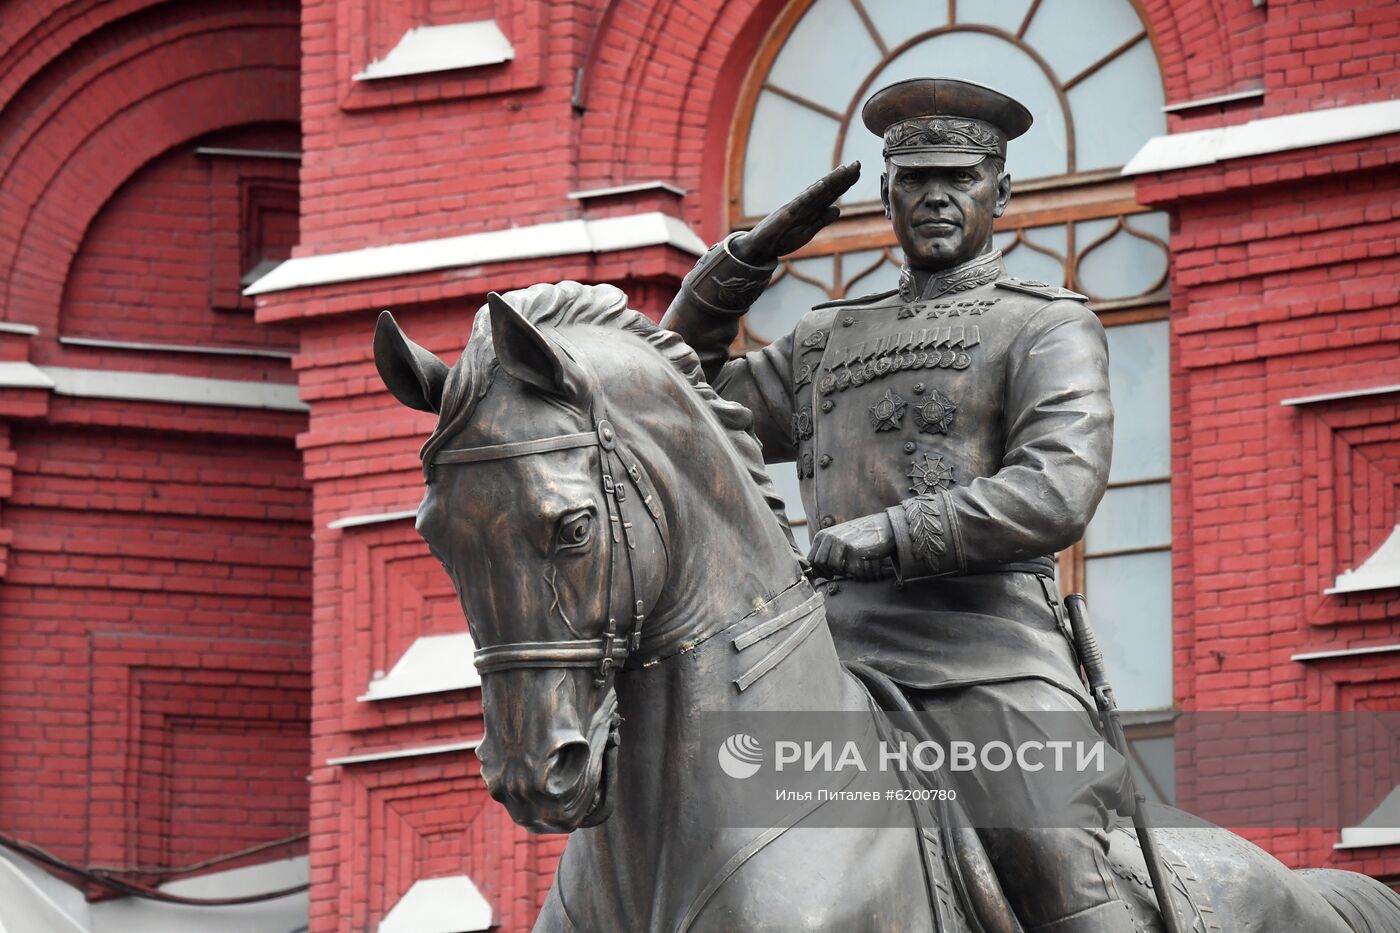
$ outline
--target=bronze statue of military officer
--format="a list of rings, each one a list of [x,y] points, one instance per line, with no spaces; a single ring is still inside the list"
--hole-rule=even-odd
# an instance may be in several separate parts
[[[1032,117],[1020,103],[990,88],[952,79],[917,79],[875,92],[863,109],[864,124],[885,141],[881,195],[906,259],[897,290],[816,306],[789,335],[740,359],[725,361],[741,317],[767,285],[779,257],[802,246],[840,213],[834,203],[859,175],[858,163],[838,168],[746,233],[737,233],[707,253],[688,276],[665,321],[695,348],[716,391],[749,407],[768,461],[796,460],[806,512],[818,529],[808,558],[826,583],[828,617],[840,652],[888,674],[931,720],[958,725],[994,721],[1018,736],[1037,732],[1036,712],[1061,712],[1088,743],[1097,739],[1056,595],[1054,555],[1080,538],[1106,488],[1113,425],[1105,335],[1083,296],[1038,282],[1009,278],[992,243],[993,222],[1007,206],[1012,184],[1004,166],[1007,142],[1028,130]],[[998,811],[1035,811],[1037,784],[999,783],[982,771],[958,786],[1015,909],[1029,931],[1077,933],[1134,929],[1104,858],[1102,822],[1122,779],[1122,760],[1109,750],[1108,768],[1072,787],[1069,802],[1083,818],[1051,828],[993,827]]]

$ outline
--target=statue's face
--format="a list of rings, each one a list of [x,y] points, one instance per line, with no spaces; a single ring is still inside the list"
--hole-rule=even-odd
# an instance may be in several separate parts
[[[1002,214],[1010,196],[1010,178],[992,159],[985,159],[972,167],[904,167],[889,165],[881,183],[882,197],[909,265],[915,269],[935,271],[958,265],[974,258],[990,248],[994,219]]]

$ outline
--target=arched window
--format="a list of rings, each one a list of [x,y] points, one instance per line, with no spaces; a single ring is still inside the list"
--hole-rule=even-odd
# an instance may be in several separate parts
[[[1150,32],[1132,0],[793,0],[771,27],[743,88],[731,138],[728,186],[731,229],[745,229],[831,168],[860,158],[863,176],[842,201],[843,217],[815,241],[782,263],[771,286],[746,319],[739,350],[761,345],[789,331],[805,311],[818,302],[893,288],[902,258],[878,199],[882,142],[860,124],[859,109],[871,92],[895,81],[925,75],[975,80],[1009,93],[1031,109],[1035,125],[1008,147],[1014,197],[995,234],[1011,274],[1063,285],[1089,295],[1109,331],[1117,425],[1110,489],[1083,543],[1060,557],[1066,590],[1086,590],[1123,706],[1141,710],[1170,708],[1172,679],[1167,294],[1168,282],[1167,217],[1141,208],[1119,170],[1148,138],[1165,132],[1163,86]],[[777,470],[792,512],[799,510],[795,475]],[[1163,747],[1137,743],[1144,755],[1161,753]]]

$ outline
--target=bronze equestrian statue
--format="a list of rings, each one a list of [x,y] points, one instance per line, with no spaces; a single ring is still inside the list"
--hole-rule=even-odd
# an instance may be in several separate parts
[[[694,352],[676,335],[626,307],[626,297],[614,287],[562,283],[509,292],[478,312],[463,356],[451,367],[405,337],[386,311],[375,335],[375,357],[383,382],[402,403],[440,416],[422,451],[427,488],[417,527],[455,584],[476,642],[486,733],[479,752],[485,785],[519,823],[536,832],[571,832],[537,931],[937,931],[941,933],[1017,933],[1023,929],[1001,894],[975,830],[931,823],[929,813],[910,810],[905,824],[885,829],[827,829],[805,824],[813,805],[775,806],[767,828],[734,828],[721,818],[745,787],[716,768],[716,748],[702,741],[700,710],[836,710],[878,719],[864,687],[840,665],[820,597],[808,583],[763,466],[749,411],[712,391]],[[1260,850],[1218,829],[1162,832],[1178,902],[1196,931],[1394,932],[1400,922],[1400,898],[1371,878],[1344,872],[1292,873]],[[1160,930],[1142,860],[1130,831],[1111,832],[1107,863],[1137,930]],[[877,791],[887,779],[876,771],[859,779]]]
[[[726,364],[741,316],[767,285],[781,253],[800,246],[837,213],[832,204],[858,176],[859,165],[841,167],[747,233],[737,233],[708,253],[687,278],[664,322],[695,348],[717,393],[751,408],[767,460],[796,460],[806,512],[819,524],[809,557],[816,572],[844,580],[825,584],[828,616],[841,657],[867,662],[895,680],[934,727],[1005,714],[1007,734],[1034,725],[1018,722],[1020,711],[1083,713],[1078,739],[1097,735],[1056,593],[1055,554],[1080,539],[1107,485],[1112,445],[1107,343],[1099,320],[1074,291],[1008,277],[993,243],[993,226],[1012,194],[1005,163],[1007,143],[1031,127],[1031,113],[1010,97],[980,85],[945,78],[902,81],[875,93],[862,110],[865,126],[885,141],[881,196],[906,259],[897,290],[816,306],[783,339]],[[1007,887],[1018,916],[1036,933],[1133,933],[1107,866],[1100,813],[1118,798],[1124,765],[1115,753],[1111,768],[1078,790],[1079,828],[984,828],[983,841],[1000,875],[1012,872],[1025,883]],[[1047,801],[1006,799],[1045,784],[1000,790],[984,768],[959,785],[960,800],[980,827],[1009,803],[1039,807]]]

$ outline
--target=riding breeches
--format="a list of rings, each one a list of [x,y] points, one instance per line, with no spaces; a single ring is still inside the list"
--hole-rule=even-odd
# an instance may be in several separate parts
[[[1125,762],[1099,736],[1080,701],[1058,688],[1036,680],[1019,680],[941,690],[905,690],[927,736],[950,750],[956,741],[970,742],[979,750],[1000,741],[1015,751],[1028,748],[1039,751],[1001,769],[1002,753],[985,760],[975,755],[970,768],[948,771],[946,779],[957,790],[959,802],[977,829],[1013,909],[1031,933],[1130,933],[1135,929],[1127,906],[1122,902],[1106,857],[1108,827],[1124,780]],[[1060,743],[1059,762],[1053,752],[1055,742]]]

